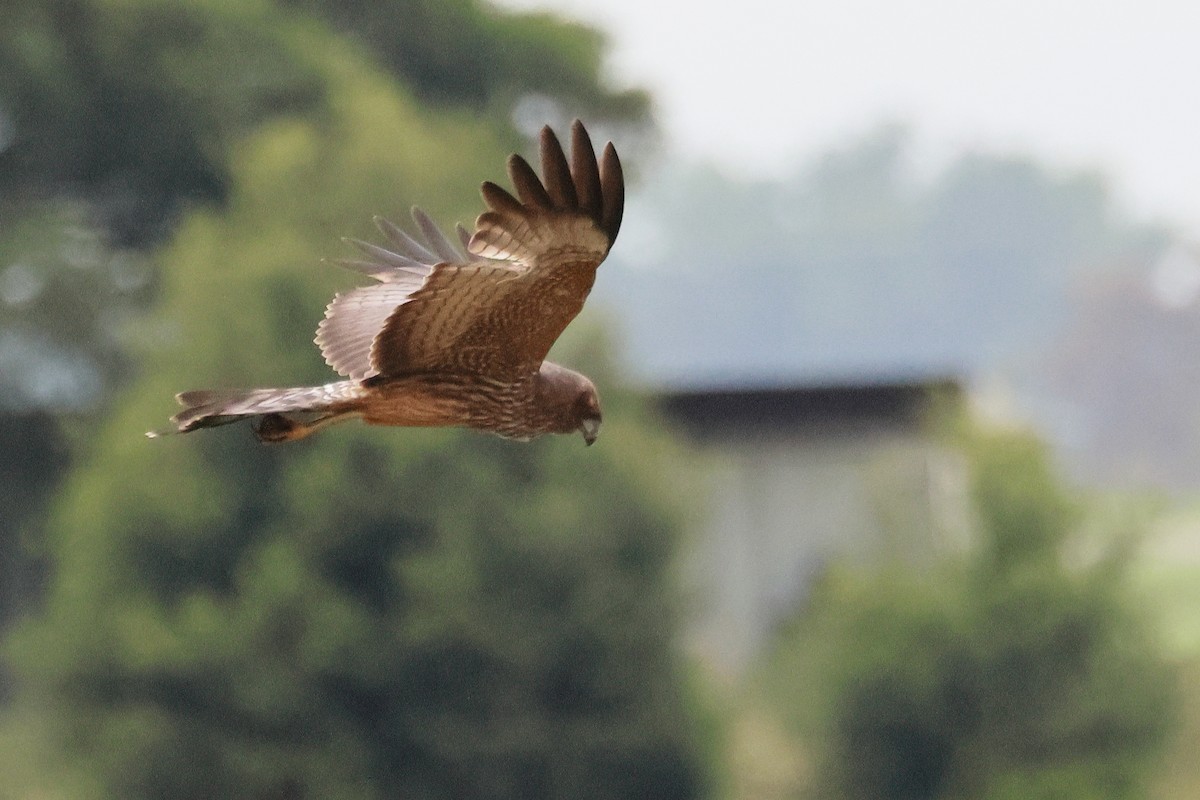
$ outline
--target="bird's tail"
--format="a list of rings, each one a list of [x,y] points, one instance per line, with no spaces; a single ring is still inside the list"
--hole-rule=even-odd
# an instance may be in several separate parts
[[[254,431],[261,441],[275,443],[303,438],[328,424],[354,415],[353,410],[344,405],[358,396],[359,384],[355,381],[341,381],[323,386],[242,390],[193,390],[180,393],[175,398],[185,408],[170,419],[175,429],[147,432],[149,438],[235,423],[244,419],[255,420]]]

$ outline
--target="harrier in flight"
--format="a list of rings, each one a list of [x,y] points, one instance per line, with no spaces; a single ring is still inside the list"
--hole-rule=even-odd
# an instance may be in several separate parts
[[[517,196],[488,181],[481,188],[488,210],[478,217],[474,234],[458,226],[461,248],[442,234],[421,210],[412,210],[419,236],[411,237],[391,222],[375,219],[389,246],[353,241],[366,260],[337,262],[377,281],[334,297],[314,338],[328,364],[346,379],[314,387],[186,391],[176,397],[185,408],[171,419],[178,433],[249,419],[260,441],[273,443],[300,439],[334,422],[357,417],[369,424],[400,426],[462,426],[525,441],[547,433],[580,433],[589,446],[597,438],[602,416],[596,388],[586,376],[544,359],[569,322],[579,313],[620,227],[625,200],[621,164],[610,142],[598,160],[582,123],[573,122],[570,161],[549,126],[540,132],[541,177],[517,154],[506,165]]]

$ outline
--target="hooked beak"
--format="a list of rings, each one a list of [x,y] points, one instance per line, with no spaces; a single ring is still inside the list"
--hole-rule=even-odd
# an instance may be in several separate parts
[[[588,418],[583,420],[579,428],[585,441],[586,445],[591,446],[596,440],[599,433],[601,422],[600,418]]]

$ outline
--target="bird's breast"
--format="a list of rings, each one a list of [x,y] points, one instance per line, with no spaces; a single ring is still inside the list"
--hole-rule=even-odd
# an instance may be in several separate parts
[[[363,419],[370,424],[419,427],[460,426],[493,432],[509,438],[531,438],[543,432],[531,423],[531,412],[534,402],[532,380],[504,381],[476,376],[448,374],[409,376],[378,381],[369,386],[362,408]]]

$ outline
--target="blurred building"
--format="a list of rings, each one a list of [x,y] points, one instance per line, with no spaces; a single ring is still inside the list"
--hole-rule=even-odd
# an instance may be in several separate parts
[[[722,672],[737,676],[767,641],[773,627],[800,607],[814,580],[835,560],[930,562],[940,553],[961,547],[967,532],[966,472],[960,457],[935,439],[931,416],[958,403],[960,389],[953,380],[937,379],[820,386],[676,391],[663,396],[663,409],[687,433],[708,463],[705,512],[696,534],[690,562],[691,621],[690,644],[701,658]]]

